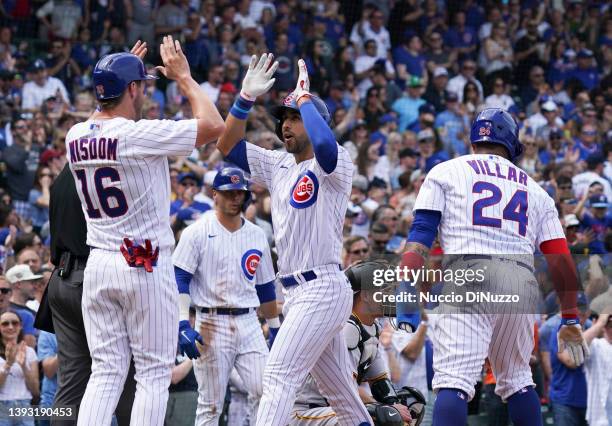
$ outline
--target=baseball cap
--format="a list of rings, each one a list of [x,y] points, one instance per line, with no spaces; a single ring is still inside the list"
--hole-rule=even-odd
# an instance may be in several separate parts
[[[418,110],[419,114],[431,114],[435,115],[435,107],[432,105],[428,103],[424,103],[426,104],[421,105]]]
[[[575,214],[569,214],[564,216],[564,220],[566,227],[569,227],[578,226],[580,223]]]
[[[39,160],[40,164],[46,166],[52,160],[56,158],[61,158],[63,154],[59,151],[52,149],[46,149],[41,155]]]
[[[561,129],[557,128],[552,128],[549,133],[549,139],[552,138],[561,138],[563,135],[563,133]]]
[[[380,188],[385,189],[387,188],[387,184],[386,183],[383,179],[376,177],[375,176],[369,184],[368,189],[368,190],[374,188]]]
[[[353,177],[352,186],[354,187],[361,190],[361,191],[366,192],[368,189],[368,180],[365,176],[361,175],[356,175]]]
[[[178,178],[178,182],[181,183],[185,180],[187,179],[191,179],[195,181],[198,186],[201,186],[201,182],[199,178],[192,172],[185,172],[187,173],[183,173],[179,174]]]
[[[356,121],[354,126],[353,128],[355,129],[361,127],[367,127],[367,123],[362,119],[360,119]]]
[[[220,92],[228,93],[232,94],[236,94],[238,92],[234,84],[230,82],[227,82],[220,86]]]
[[[446,91],[445,94],[445,98],[444,98],[447,103],[452,102],[456,102],[460,99],[458,99],[458,95],[455,92],[451,91]]]
[[[577,58],[580,59],[588,59],[593,57],[594,56],[592,51],[588,49],[580,49],[578,53],[577,54]]]
[[[431,139],[435,139],[435,136],[433,130],[429,129],[425,129],[418,132],[417,137],[418,142],[430,140]]]
[[[396,121],[396,120],[393,114],[387,113],[389,114],[385,114],[379,118],[379,123],[381,124],[385,124],[387,123]]]
[[[447,69],[443,67],[436,67],[433,72],[433,77],[435,78],[441,76],[447,76],[449,75]]]
[[[548,112],[552,112],[557,111],[557,106],[555,102],[551,100],[549,100],[547,101],[541,105],[542,110]]]
[[[400,159],[407,157],[418,157],[419,155],[419,153],[411,148],[407,147],[408,148],[403,148],[403,149],[399,151],[398,155]]]
[[[608,201],[607,197],[603,194],[600,194],[592,196],[589,199],[590,206],[593,208],[607,208],[608,206]]]
[[[422,80],[420,77],[416,76],[412,76],[409,80],[408,86],[412,88],[421,87],[422,87]]]
[[[10,284],[14,284],[21,281],[29,281],[41,279],[43,275],[37,275],[33,273],[28,265],[24,264],[15,265],[6,272],[5,276],[7,280]]]
[[[593,168],[600,164],[602,164],[606,161],[602,154],[601,154],[597,152],[589,155],[586,160],[587,165],[589,168]]]
[[[30,69],[32,72],[36,72],[37,71],[47,69],[47,66],[45,62],[41,59],[36,59],[32,64]]]

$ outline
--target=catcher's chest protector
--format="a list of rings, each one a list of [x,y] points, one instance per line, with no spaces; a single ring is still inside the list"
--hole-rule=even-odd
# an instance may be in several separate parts
[[[375,333],[371,334],[363,325],[359,319],[355,315],[351,315],[348,321],[348,323],[355,327],[358,333],[355,334],[359,336],[355,341],[351,342],[347,341],[347,344],[350,351],[358,350],[359,356],[357,374],[357,382],[361,383],[367,370],[376,356],[378,349],[380,331],[380,327],[376,322],[374,323]]]

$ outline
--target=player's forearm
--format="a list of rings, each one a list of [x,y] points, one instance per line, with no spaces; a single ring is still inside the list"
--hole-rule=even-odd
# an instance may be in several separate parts
[[[553,283],[554,288],[560,300],[562,313],[563,318],[575,318],[578,316],[577,307],[578,277],[575,265],[570,253],[565,239],[557,239],[544,242],[539,246],[546,259]]]
[[[227,117],[225,123],[225,129],[217,142],[217,149],[225,156],[229,155],[229,154],[238,142],[245,138],[246,130],[246,116],[243,118],[238,118],[230,112]]]
[[[219,138],[225,129],[225,124],[220,114],[215,105],[209,97],[191,76],[176,80],[180,91],[187,99],[192,109],[193,117],[198,121],[198,127],[196,145],[198,147],[214,141]]]
[[[418,358],[422,351],[425,343],[426,332],[427,330],[427,326],[423,324],[420,324],[415,334],[415,337],[406,345],[402,351],[402,355],[406,357],[412,361],[414,361]]]
[[[182,381],[189,373],[193,366],[192,359],[186,359],[180,364],[173,367],[171,377],[171,384],[175,385]]]
[[[305,96],[298,100],[298,103],[304,127],[312,144],[315,157],[317,161],[326,173],[332,173],[336,168],[338,156],[338,145],[335,139],[334,135],[329,126],[317,110],[314,104]]]
[[[361,399],[364,404],[375,403],[377,402],[372,395],[369,394],[364,388],[360,387],[358,389],[359,395]]]
[[[59,356],[55,355],[54,356],[44,359],[42,363],[42,367],[44,375],[48,378],[52,378],[54,377],[57,371],[59,364],[58,357]]]

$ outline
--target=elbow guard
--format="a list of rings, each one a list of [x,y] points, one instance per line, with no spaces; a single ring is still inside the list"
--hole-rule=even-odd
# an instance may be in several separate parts
[[[395,390],[391,382],[388,378],[385,378],[380,380],[370,383],[370,388],[372,392],[372,396],[379,402],[386,404],[394,404],[400,401]]]

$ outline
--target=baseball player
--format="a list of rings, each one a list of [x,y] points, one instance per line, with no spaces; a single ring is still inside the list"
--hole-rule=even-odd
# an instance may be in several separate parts
[[[497,293],[512,293],[512,288],[532,298],[519,302],[525,305],[532,303],[538,294],[537,283],[533,275],[533,254],[537,246],[545,254],[563,306],[563,320],[559,332],[560,348],[569,350],[577,366],[583,362],[587,350],[577,318],[576,301],[576,274],[554,203],[545,191],[522,170],[513,164],[524,148],[518,138],[518,126],[510,114],[501,109],[494,108],[481,111],[473,122],[470,137],[474,154],[460,157],[436,166],[428,173],[414,206],[415,216],[402,262],[405,267],[415,270],[421,268],[439,229],[441,246],[447,256],[454,255],[452,262],[465,269],[488,270],[489,280],[480,285]],[[453,304],[441,304],[442,310],[433,327],[434,347],[434,371],[433,387],[437,394],[433,417],[434,426],[465,425],[467,418],[467,403],[474,395],[474,386],[480,374],[484,359],[488,356],[497,381],[496,392],[507,403],[512,421],[517,426],[542,424],[539,399],[535,391],[529,361],[534,342],[533,333],[534,314],[524,313],[482,312],[483,304],[474,304],[475,316],[471,310],[455,312]]]
[[[379,344],[380,326],[375,320],[383,316],[383,306],[375,300],[374,293],[384,291],[382,287],[373,286],[375,270],[387,270],[391,264],[381,261],[371,261],[357,262],[345,271],[354,293],[353,299],[352,314],[343,329],[354,372],[356,371],[358,384],[369,383],[371,394],[361,387],[359,389],[360,395],[377,426],[402,426],[406,423],[413,425],[418,425],[424,413],[424,398],[418,390],[408,387],[401,390],[410,396],[411,409],[400,399],[387,374],[387,366],[382,357],[382,350]],[[334,412],[320,392],[310,374],[298,392],[290,425],[295,426],[319,426],[338,425],[338,420]]]
[[[213,184],[213,196],[215,203],[215,214],[208,214],[183,230],[181,238],[173,255],[173,262],[179,290],[179,344],[182,352],[194,360],[194,368],[199,390],[196,425],[217,425],[222,412],[225,393],[232,370],[235,367],[254,403],[252,418],[255,418],[256,406],[262,394],[262,377],[268,354],[268,349],[255,310],[261,304],[262,313],[269,323],[272,339],[280,326],[277,310],[274,282],[275,278],[269,246],[265,234],[260,228],[240,216],[249,201],[248,183],[242,170],[235,168],[224,168],[215,177]],[[193,303],[196,307],[196,331],[192,329],[188,320],[189,306]]]
[[[155,78],[146,74],[141,57],[130,53],[120,53],[108,55],[99,60],[93,71],[93,81],[99,108],[87,121],[74,125],[66,136],[67,155],[87,223],[87,245],[92,248],[84,274],[82,305],[84,324],[92,360],[92,372],[80,408],[77,425],[109,425],[127,373],[130,357],[135,359],[137,389],[131,415],[131,425],[162,425],[165,414],[170,380],[177,345],[178,297],[171,261],[174,240],[169,221],[170,186],[168,156],[188,156],[195,147],[216,140],[225,127],[214,105],[190,75],[189,66],[179,43],[169,36],[164,38],[160,50],[163,66],[157,68],[169,79],[175,80],[192,107],[194,119],[181,121],[161,120],[141,120],[141,110],[144,99],[144,80]]]
[[[343,425],[369,424],[372,420],[359,397],[342,329],[350,314],[352,299],[351,288],[340,268],[343,223],[351,187],[353,165],[348,152],[338,145],[329,126],[331,117],[324,103],[309,92],[309,81],[304,61],[299,59],[299,77],[296,89],[272,114],[278,119],[277,134],[284,142],[287,152],[266,150],[244,140],[247,115],[257,96],[266,93],[274,83],[272,76],[278,65],[271,55],[263,54],[261,58],[253,57],[242,85],[241,94],[227,117],[226,130],[216,145],[227,159],[251,174],[253,180],[267,187],[271,195],[271,208],[278,258],[279,279],[285,289],[284,322],[271,349],[263,380],[263,392],[257,416],[257,426],[286,425],[294,402],[296,391],[310,371]]]

